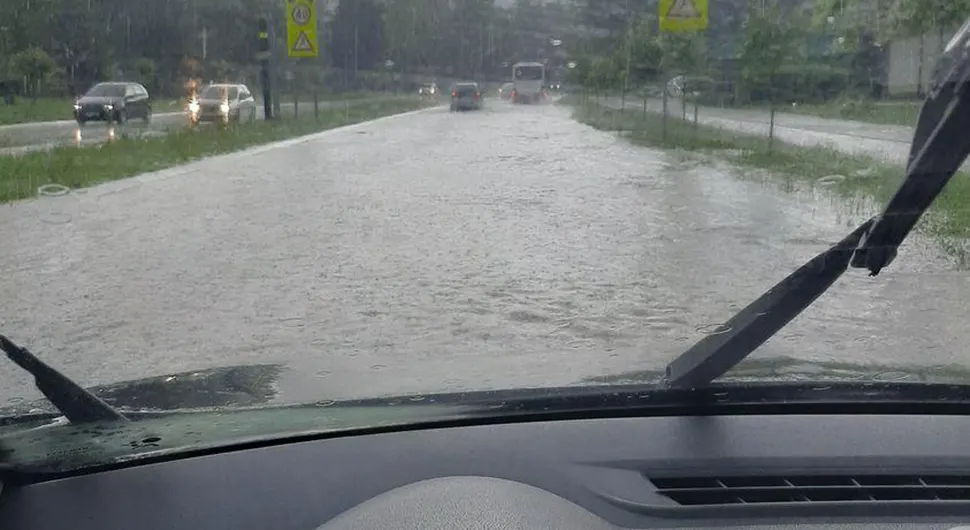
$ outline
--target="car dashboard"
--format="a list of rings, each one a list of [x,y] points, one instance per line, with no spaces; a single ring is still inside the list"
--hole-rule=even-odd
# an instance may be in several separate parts
[[[226,529],[240,530],[461,529],[497,530],[748,527],[809,530],[948,530],[970,521],[970,418],[957,415],[787,415],[644,417],[510,423],[338,437],[272,445],[138,465],[6,488],[0,495],[0,526],[3,530]]]

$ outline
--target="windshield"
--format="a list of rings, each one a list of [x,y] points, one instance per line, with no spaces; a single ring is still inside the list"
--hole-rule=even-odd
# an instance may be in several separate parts
[[[99,84],[91,88],[85,95],[91,97],[121,97],[125,95],[125,85],[103,84]]]
[[[201,94],[199,98],[210,100],[219,100],[224,99],[233,100],[237,99],[239,91],[238,87],[232,86],[222,86],[215,85],[207,87]]]
[[[686,9],[690,2],[361,0],[311,3],[309,10],[285,10],[281,1],[180,0],[83,3],[83,24],[56,2],[3,0],[0,14],[0,334],[118,411],[207,412],[345,402],[493,390],[566,392],[631,383],[648,387],[832,380],[962,381],[970,368],[970,273],[968,269],[970,178],[962,164],[950,181],[940,177],[970,133],[947,122],[964,57],[959,31],[970,14],[965,2],[934,4],[864,1],[708,0],[710,11]],[[20,363],[0,358],[0,418],[67,413],[35,384],[34,358],[17,353]],[[815,282],[790,282],[759,298],[808,261],[844,242],[820,261]],[[134,91],[128,99],[78,101],[80,95],[122,97],[126,84]],[[90,400],[70,416],[85,419],[102,406]],[[921,167],[921,185],[905,180],[910,167]],[[732,318],[758,299],[765,310]],[[913,221],[910,227],[887,224],[889,218]],[[23,427],[1,420],[5,432]]]
[[[525,81],[532,80],[543,80],[543,68],[540,66],[517,66],[514,70],[514,76],[516,80],[521,80]]]

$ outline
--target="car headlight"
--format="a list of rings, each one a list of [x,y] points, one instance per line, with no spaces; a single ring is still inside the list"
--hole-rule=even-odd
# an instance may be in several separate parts
[[[199,104],[197,101],[193,100],[189,102],[188,108],[190,112],[194,114],[199,112]]]
[[[223,115],[228,114],[230,107],[228,103],[224,102],[220,105],[220,110]]]
[[[81,105],[77,102],[75,102],[73,106],[74,110],[79,110],[81,109]]]
[[[105,110],[109,111],[113,110],[114,107],[113,104],[108,103],[110,104],[105,104],[104,107]]]

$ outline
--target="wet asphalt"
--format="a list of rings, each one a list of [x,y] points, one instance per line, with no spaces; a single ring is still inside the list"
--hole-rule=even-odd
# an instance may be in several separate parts
[[[865,199],[846,200],[831,193],[821,175],[815,185],[781,185],[771,178],[678,154],[633,146],[615,135],[577,123],[558,105],[512,107],[491,100],[483,112],[456,113],[437,107],[206,160],[57,197],[43,197],[0,207],[0,330],[87,386],[220,366],[279,363],[291,369],[281,382],[288,402],[420,392],[583,383],[587,378],[657,369],[805,261],[865,220],[880,206]],[[931,241],[917,236],[908,241],[895,263],[875,279],[855,270],[755,354],[759,358],[889,365],[963,363],[970,281]],[[29,378],[9,363],[0,363],[0,403],[36,397]]]

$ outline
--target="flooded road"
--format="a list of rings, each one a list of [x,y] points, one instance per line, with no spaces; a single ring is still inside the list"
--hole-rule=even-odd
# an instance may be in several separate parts
[[[508,106],[492,100],[483,112],[449,113],[446,108],[424,110],[221,157],[57,197],[45,197],[0,208],[0,300],[0,330],[87,386],[217,366],[281,362],[291,369],[281,382],[287,402],[418,392],[579,383],[586,378],[657,369],[799,265],[865,220],[878,205],[835,198],[824,188],[782,189],[768,180],[631,144],[571,120],[567,109],[553,106]],[[866,364],[970,364],[961,347],[969,338],[970,282],[928,241],[913,237],[892,266],[875,279],[853,269],[830,292],[753,356]],[[28,377],[10,363],[0,363],[0,402],[37,396]]]

